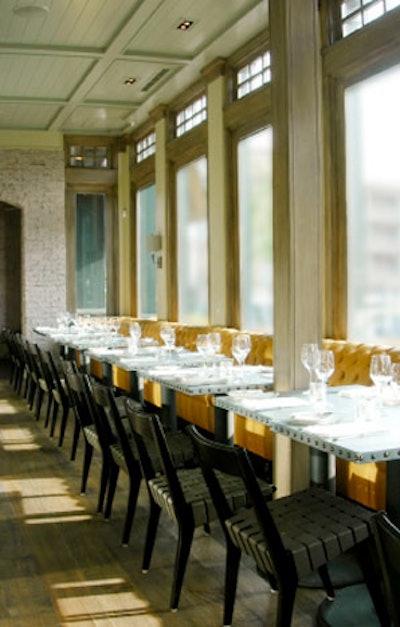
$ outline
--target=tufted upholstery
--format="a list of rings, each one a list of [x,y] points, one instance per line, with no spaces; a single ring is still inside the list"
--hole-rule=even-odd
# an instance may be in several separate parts
[[[346,340],[323,339],[323,347],[334,351],[335,357],[335,371],[330,380],[330,385],[349,385],[354,384],[371,385],[371,381],[369,375],[370,360],[372,354],[386,352],[390,355],[393,362],[400,362],[400,349],[394,347],[350,342]]]

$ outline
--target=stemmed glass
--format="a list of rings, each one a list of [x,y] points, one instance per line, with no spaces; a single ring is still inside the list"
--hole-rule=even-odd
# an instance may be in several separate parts
[[[210,343],[209,339],[210,339],[208,334],[198,334],[196,340],[196,346],[197,350],[203,357],[203,369],[205,372],[206,366],[206,356],[209,355],[210,351]]]
[[[130,339],[129,346],[130,352],[134,354],[137,352],[141,335],[141,327],[139,322],[135,321],[130,323],[129,327],[129,331]]]
[[[251,349],[251,339],[249,334],[244,333],[240,333],[234,337],[231,350],[233,356],[241,368],[243,374],[244,368],[244,364],[247,357]]]
[[[221,334],[218,332],[210,332],[208,335],[208,349],[211,356],[214,357],[221,351]]]
[[[167,350],[167,354],[170,354],[175,344],[176,336],[174,327],[169,323],[163,323],[160,328],[160,336],[163,341],[165,345]]]
[[[311,389],[313,381],[313,374],[315,373],[315,369],[318,362],[319,356],[319,348],[317,343],[306,343],[302,345],[301,352],[301,360],[302,364],[309,373],[309,393],[311,393]]]
[[[386,353],[372,355],[370,363],[370,377],[377,389],[379,397],[382,398],[386,387],[392,379],[392,367],[390,355]]]

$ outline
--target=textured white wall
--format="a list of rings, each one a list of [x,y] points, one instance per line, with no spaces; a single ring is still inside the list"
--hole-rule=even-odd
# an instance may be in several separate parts
[[[66,248],[65,225],[65,183],[64,156],[62,150],[18,149],[4,150],[0,149],[0,200],[22,209],[22,331],[27,337],[31,336],[33,327],[37,325],[53,325],[56,321],[57,314],[66,310]],[[0,273],[0,299],[5,296],[1,291],[1,270]]]

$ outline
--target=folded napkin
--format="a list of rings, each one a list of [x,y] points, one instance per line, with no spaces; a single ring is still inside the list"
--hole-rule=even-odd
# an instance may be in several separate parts
[[[209,386],[214,385],[218,385],[227,384],[229,380],[225,377],[209,376],[199,373],[195,374],[188,374],[177,377],[179,381],[187,385],[207,385]]]
[[[385,430],[378,424],[362,422],[340,422],[333,424],[317,424],[305,428],[304,431],[311,432],[314,434],[335,439],[355,438],[367,436],[385,432]]]

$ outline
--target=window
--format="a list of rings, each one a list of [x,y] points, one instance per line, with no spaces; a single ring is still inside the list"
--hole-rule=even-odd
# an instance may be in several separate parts
[[[366,26],[394,8],[400,6],[400,0],[342,0],[340,5],[341,9],[342,36],[345,37]]]
[[[156,137],[155,132],[151,132],[143,138],[137,142],[136,147],[136,159],[137,163],[139,163],[155,153],[156,147]]]
[[[238,145],[238,187],[240,270],[240,305],[241,327],[249,330],[273,333],[273,261],[272,186],[272,128],[270,127],[253,134],[241,140]]]
[[[177,239],[178,245],[177,256],[178,278],[178,315],[181,322],[192,324],[208,324],[208,221],[207,198],[207,162],[204,156],[182,167],[177,172]]]
[[[110,160],[108,147],[104,146],[93,146],[71,145],[69,148],[69,167],[90,168],[106,168],[110,167]]]
[[[271,63],[270,52],[268,51],[258,56],[245,66],[238,70],[236,79],[237,85],[237,98],[240,99],[253,92],[271,81]]]
[[[152,184],[137,191],[136,197],[137,217],[137,272],[138,316],[142,318],[155,318],[157,313],[156,300],[156,258],[153,252],[147,249],[148,237],[155,234],[156,230],[156,194],[155,185]]]
[[[176,114],[176,136],[179,137],[185,133],[193,129],[194,127],[199,125],[207,119],[207,99],[205,94],[187,106]]]
[[[345,96],[346,118],[348,242],[348,334],[351,339],[393,344],[400,341],[400,182],[398,169],[400,138],[400,119],[398,114],[400,105],[400,93],[398,87],[400,79],[400,65],[347,88]]]
[[[75,236],[76,248],[75,281],[76,291],[75,300],[77,313],[105,314],[107,309],[106,284],[106,257],[105,234],[105,194],[83,194],[77,193],[76,197],[75,218]]]

